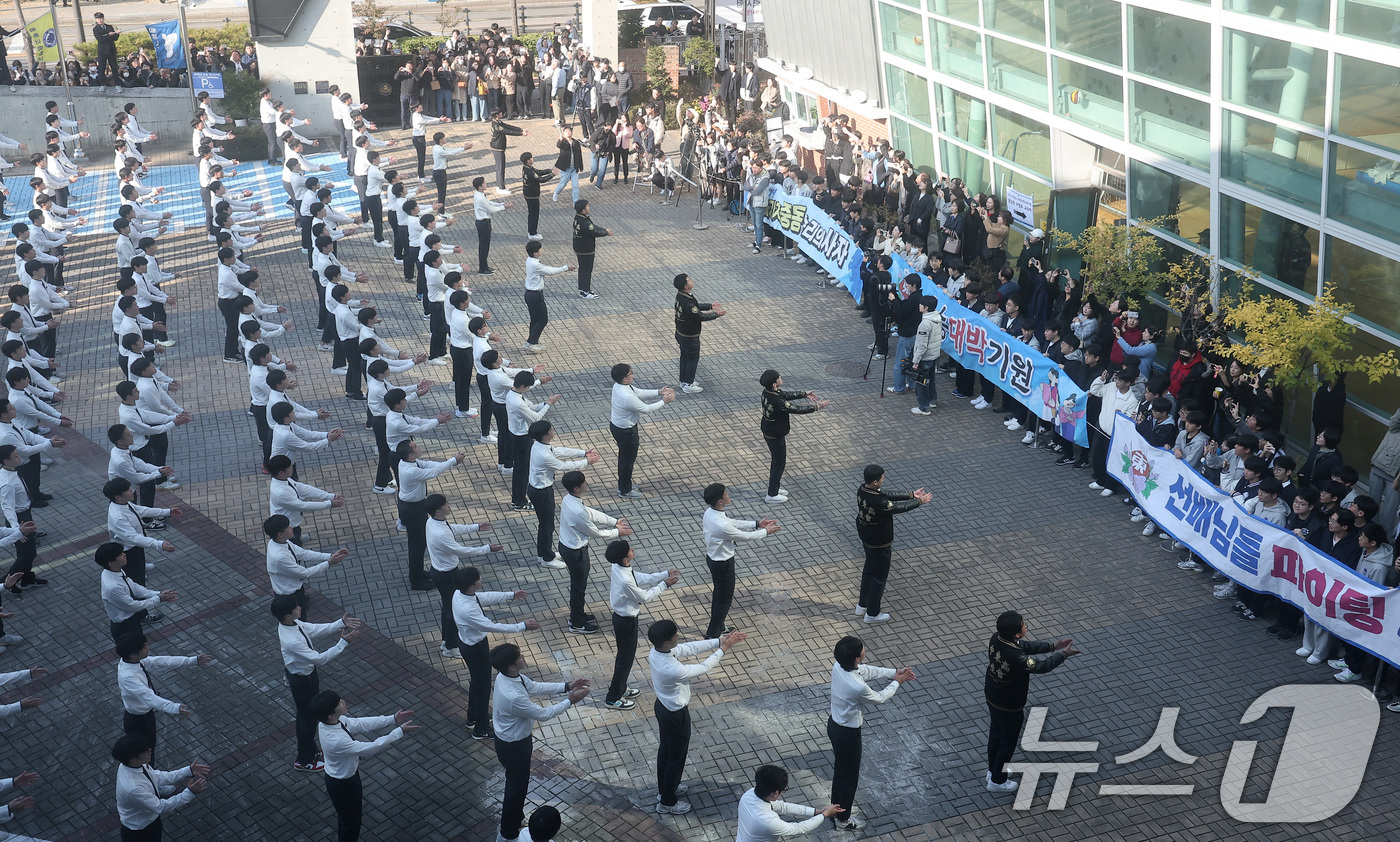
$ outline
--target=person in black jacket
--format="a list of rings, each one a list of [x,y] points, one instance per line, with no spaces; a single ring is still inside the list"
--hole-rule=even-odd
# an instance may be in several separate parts
[[[1344,419],[1347,400],[1346,373],[1343,372],[1331,380],[1324,380],[1319,386],[1314,395],[1311,417],[1314,430],[1319,431],[1329,428],[1335,428],[1339,433],[1344,431]]]
[[[726,314],[726,310],[715,303],[699,303],[694,294],[694,282],[683,273],[675,276],[673,285],[677,291],[674,310],[675,324],[675,338],[680,349],[679,370],[679,380],[682,393],[701,393],[704,389],[694,382],[700,354],[700,338],[703,322],[712,320]]]
[[[890,619],[890,614],[879,612],[891,562],[893,531],[893,515],[912,510],[932,500],[932,495],[922,487],[911,493],[887,492],[882,489],[885,473],[883,467],[872,464],[865,466],[863,474],[864,484],[858,488],[857,531],[864,547],[865,559],[856,614],[863,617],[867,624],[883,623]]]
[[[101,87],[118,85],[120,76],[118,68],[116,44],[121,32],[106,22],[103,13],[95,13],[95,23],[92,29],[93,38],[98,44],[97,62]],[[110,76],[106,71],[110,66]]]
[[[490,128],[491,136],[489,143],[495,161],[497,186],[496,191],[497,195],[504,195],[508,192],[505,185],[505,175],[506,161],[505,154],[507,136],[529,136],[529,130],[523,130],[516,126],[503,122],[503,113],[498,109],[492,111]]]
[[[920,290],[922,277],[916,273],[905,276],[901,284],[901,291],[905,297],[901,299],[898,295],[892,292],[887,295],[889,314],[895,323],[898,333],[898,339],[896,349],[896,358],[899,362],[895,370],[893,385],[886,389],[891,393],[900,394],[912,388],[912,380],[903,372],[902,364],[912,356],[917,335],[922,318],[919,306],[922,298]]]
[[[562,134],[556,145],[559,151],[559,156],[554,168],[560,171],[561,177],[553,191],[552,198],[554,202],[558,201],[560,191],[567,185],[571,185],[573,203],[579,202],[579,179],[583,166],[583,154],[581,142],[574,138],[572,126],[567,126],[562,129]]]
[[[890,351],[888,347],[890,307],[889,299],[894,293],[895,288],[891,274],[892,258],[887,255],[880,255],[875,262],[873,269],[864,283],[865,301],[874,330],[874,341],[870,347],[874,354],[873,359],[885,359]]]
[[[417,101],[417,92],[418,76],[414,61],[410,59],[395,73],[393,80],[399,84],[400,120],[401,124],[400,129],[405,131],[409,129],[410,114],[413,106]],[[336,90],[332,90],[333,95]]]
[[[781,488],[781,481],[786,465],[786,438],[790,429],[790,415],[813,413],[830,405],[830,400],[818,398],[814,391],[782,391],[783,382],[779,372],[768,368],[760,377],[760,382],[764,389],[761,400],[762,410],[760,428],[770,453],[770,467],[766,503],[784,503],[789,499],[786,490]]]
[[[611,125],[601,121],[590,137],[592,159],[590,177],[594,183],[594,187],[599,190],[603,190],[609,160],[613,155],[616,144],[616,138]]]
[[[1331,479],[1335,471],[1343,465],[1343,458],[1337,450],[1342,433],[1334,428],[1327,428],[1320,431],[1315,438],[1315,442],[1304,461],[1299,473],[1300,486],[1324,488]]]
[[[1017,790],[1017,782],[1008,780],[1004,766],[1014,754],[1024,720],[1030,675],[1049,673],[1070,657],[1079,653],[1070,637],[1055,642],[1026,640],[1027,627],[1025,620],[1016,611],[1006,611],[997,618],[997,630],[987,645],[989,661],[984,680],[984,692],[991,720],[988,743],[988,769],[985,788],[993,792],[1011,792]]]
[[[523,152],[520,157],[522,169],[522,194],[527,206],[527,232],[529,240],[542,240],[542,236],[537,233],[539,219],[541,186],[557,174],[557,169],[535,169],[531,152]]]
[[[595,258],[596,238],[613,235],[613,230],[598,227],[591,218],[588,199],[581,199],[574,202],[576,214],[572,225],[573,248],[578,258],[579,273],[578,284],[578,294],[580,298],[592,300],[598,297],[591,289],[591,277]]]
[[[736,120],[737,106],[742,79],[737,67],[735,60],[731,58],[728,63],[726,70],[721,73],[719,84],[719,97],[721,101],[725,118],[731,124]]]

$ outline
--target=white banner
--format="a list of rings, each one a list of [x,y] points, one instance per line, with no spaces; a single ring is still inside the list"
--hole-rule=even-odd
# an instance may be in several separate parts
[[[1130,417],[1117,414],[1107,457],[1107,471],[1125,485],[1142,510],[1158,525],[1210,565],[1241,586],[1258,592],[1272,594],[1301,609],[1309,619],[1336,636],[1400,666],[1400,590],[1388,589],[1368,579],[1284,529],[1250,515],[1227,494],[1165,450],[1151,446],[1135,429]]]

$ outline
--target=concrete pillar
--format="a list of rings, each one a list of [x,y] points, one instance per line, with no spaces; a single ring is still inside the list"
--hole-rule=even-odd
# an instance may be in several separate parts
[[[581,22],[583,42],[589,47],[593,55],[612,59],[615,65],[618,59],[618,5],[615,0],[582,0],[582,18]]]

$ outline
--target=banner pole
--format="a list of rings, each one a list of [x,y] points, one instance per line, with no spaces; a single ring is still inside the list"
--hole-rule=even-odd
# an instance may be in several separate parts
[[[27,55],[32,69],[36,63],[36,59],[32,41],[27,32],[28,25],[21,5],[20,0],[14,0],[14,4],[19,20],[21,30],[26,30],[26,34],[25,43]]]
[[[56,45],[60,55],[59,66],[65,94],[66,101],[71,120],[78,121],[71,93],[70,81],[68,75],[61,31],[58,21],[55,0],[49,0],[49,9],[53,20],[56,39]],[[87,156],[82,147],[82,140],[80,136],[75,140],[73,160],[86,160]]]
[[[191,45],[189,40],[186,11],[187,7],[187,0],[181,0],[178,4],[178,21],[181,39],[182,49],[186,63],[185,72],[191,107],[191,114],[198,109],[192,74],[193,70]]]

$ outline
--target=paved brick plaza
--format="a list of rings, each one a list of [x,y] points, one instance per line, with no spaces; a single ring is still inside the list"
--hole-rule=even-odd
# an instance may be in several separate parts
[[[632,685],[647,689],[631,713],[600,707],[612,662],[605,563],[596,548],[588,602],[606,632],[586,637],[566,633],[567,573],[532,566],[534,515],[509,512],[507,483],[494,471],[494,447],[476,445],[477,421],[459,420],[421,442],[429,459],[466,449],[469,464],[433,483],[452,500],[455,522],[490,520],[507,551],[482,565],[487,589],[526,589],[531,597],[495,616],[538,620],[544,629],[515,636],[538,678],[593,676],[594,698],[538,730],[530,806],[555,803],[566,819],[559,841],[733,839],[736,803],[760,763],[781,762],[793,773],[789,801],[826,804],[831,771],[825,728],[831,648],[843,634],[861,634],[875,664],[913,667],[919,678],[866,720],[864,775],[856,804],[872,822],[866,835],[898,839],[1393,839],[1395,716],[1385,713],[1368,775],[1352,805],[1320,825],[1257,827],[1231,820],[1220,805],[1219,782],[1233,740],[1261,741],[1245,798],[1263,799],[1288,721],[1284,710],[1242,727],[1239,716],[1266,688],[1332,680],[1329,669],[1309,666],[1211,598],[1203,576],[1181,572],[1128,522],[1122,505],[1084,491],[1085,474],[1060,467],[948,393],[932,419],[910,416],[908,395],[878,399],[878,376],[861,381],[869,335],[844,292],[819,289],[812,272],[770,255],[750,257],[743,234],[707,208],[708,231],[693,231],[694,197],[673,209],[609,181],[605,192],[584,188],[598,222],[618,233],[600,242],[592,303],[574,297],[572,274],[548,279],[551,320],[539,358],[523,355],[524,202],[495,219],[494,277],[471,283],[495,319],[505,355],[546,365],[564,399],[551,414],[562,444],[599,448],[589,503],[632,522],[640,568],[680,567],[682,584],[643,610],[643,621],[673,617],[689,639],[704,629],[710,591],[700,538],[701,486],[729,482],[738,515],[778,517],[782,532],[740,549],[734,624],[751,637],[694,687],[695,728],[686,775],[695,812],[677,818],[653,813],[655,732],[642,643]],[[172,768],[196,756],[213,765],[212,787],[166,822],[168,839],[332,840],[335,820],[320,776],[293,772],[292,702],[282,677],[262,558],[266,497],[242,367],[221,362],[222,322],[214,305],[213,249],[198,230],[162,239],[161,266],[182,276],[166,288],[181,298],[169,321],[176,344],[160,363],[185,386],[173,396],[197,417],[172,436],[171,462],[184,486],[157,499],[186,511],[167,534],[179,551],[160,555],[149,585],[182,592],[152,636],[154,654],[213,652],[216,663],[161,680],[158,690],[196,710],[191,720],[162,717],[158,767]],[[374,441],[316,344],[310,284],[289,225],[271,223],[268,241],[245,258],[264,274],[264,299],[289,306],[297,329],[273,346],[300,367],[298,401],[329,410],[348,436],[300,467],[302,479],[347,496],[350,506],[307,518],[307,547],[350,547],[353,558],[317,582],[313,622],[351,612],[369,625],[344,655],[322,670],[322,688],[343,691],[359,714],[414,709],[424,729],[364,764],[366,840],[491,840],[503,781],[490,746],[468,739],[464,665],[438,657],[437,593],[408,593],[392,498],[370,494]],[[75,203],[98,223],[81,241],[68,276],[81,287],[59,333],[76,436],[43,482],[58,498],[36,518],[50,534],[39,557],[50,587],[5,601],[27,643],[0,656],[0,670],[45,664],[55,673],[7,695],[6,703],[37,691],[47,703],[9,723],[5,774],[37,769],[36,806],[4,829],[62,841],[117,838],[109,750],[122,716],[91,548],[104,539],[105,428],[117,418],[109,315],[116,269],[96,186]],[[1048,777],[1029,812],[985,791],[984,647],[996,613],[1013,606],[1028,616],[1033,636],[1074,635],[1086,653],[1032,684],[1031,703],[1050,707],[1045,740],[1098,740],[1094,754],[1017,756],[1102,764],[1078,782],[1064,811],[1047,813]],[[701,299],[724,302],[730,315],[706,326],[699,395],[685,395],[645,423],[637,477],[648,497],[625,503],[614,498],[616,450],[608,433],[608,367],[627,360],[643,387],[675,383],[671,276],[682,270],[696,278]],[[887,626],[851,622],[861,556],[852,521],[861,465],[884,463],[890,488],[928,487],[936,502],[898,520]],[[767,366],[835,401],[828,412],[794,419],[785,506],[762,503],[768,456],[757,432],[758,374]],[[382,334],[401,349],[427,349],[427,328],[396,266],[361,233],[341,244],[344,263],[373,277],[366,293],[387,318]],[[489,169],[484,130],[451,127],[478,147],[451,164],[457,224],[444,234],[475,265],[468,179]],[[1200,760],[1187,769],[1158,754],[1124,768],[1112,760],[1146,742],[1164,705],[1181,707],[1177,744]],[[570,261],[568,197],[542,207],[546,262]],[[1099,782],[1194,783],[1193,795],[1159,799],[1098,797]],[[414,372],[444,384],[418,403],[418,415],[450,408],[450,368],[421,367]],[[521,147],[553,161],[552,129],[538,120]],[[181,142],[166,157],[187,172],[157,171],[153,183],[194,180]]]

